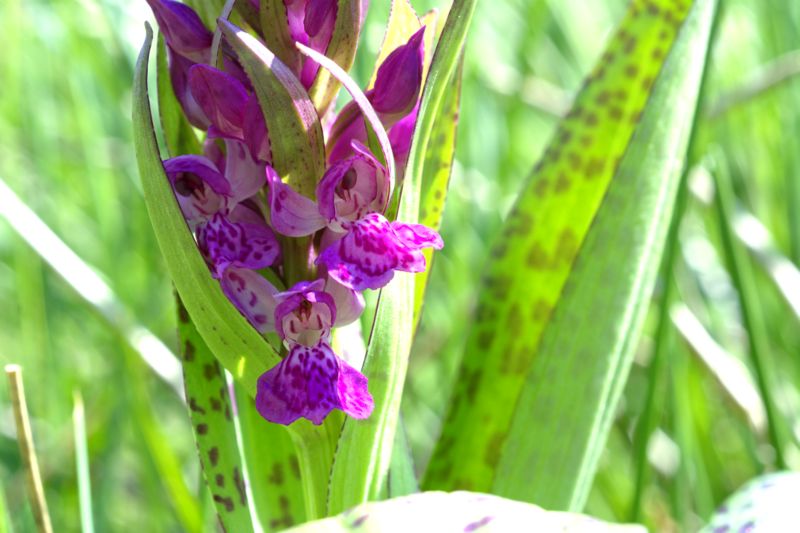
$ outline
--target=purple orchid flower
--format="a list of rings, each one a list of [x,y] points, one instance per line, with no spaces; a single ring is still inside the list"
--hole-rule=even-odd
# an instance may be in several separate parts
[[[405,146],[410,146],[410,141],[416,122],[416,109],[422,84],[422,77],[424,61],[424,36],[425,26],[410,37],[407,43],[396,48],[384,61],[378,69],[374,87],[365,94],[389,134],[393,150],[397,149],[402,153]],[[334,162],[350,155],[353,140],[366,143],[367,136],[364,119],[355,103],[351,102],[340,112],[332,126],[328,143],[328,156],[330,161]],[[394,125],[413,114],[411,121],[407,122],[393,135]]]
[[[375,405],[367,387],[367,378],[336,354],[330,346],[332,330],[356,321],[364,309],[363,289],[377,289],[391,281],[395,271],[420,272],[427,266],[421,249],[443,247],[439,234],[421,225],[389,221],[384,217],[394,185],[387,170],[366,147],[367,135],[361,108],[350,102],[325,129],[328,166],[316,186],[315,200],[301,195],[282,181],[272,166],[272,147],[262,109],[252,85],[228,42],[221,42],[222,70],[210,56],[212,35],[192,9],[173,0],[148,0],[166,40],[172,86],[190,123],[206,132],[202,155],[182,155],[163,161],[165,170],[183,214],[210,271],[229,300],[260,334],[276,332],[289,352],[280,363],[258,378],[256,404],[263,418],[285,425],[303,417],[319,425],[333,408],[356,418],[367,418]],[[388,55],[377,71],[374,87],[365,94],[387,132],[398,172],[404,167],[416,123],[424,62],[423,27]],[[329,48],[339,8],[337,0],[283,0],[287,12],[286,25],[291,39],[323,54]],[[309,259],[315,259],[317,280],[299,282],[283,292],[276,288],[287,275],[275,231],[288,239],[315,235],[306,241]],[[291,67],[304,88],[311,88],[321,65],[300,52]],[[267,206],[264,210],[262,190],[266,187]]]
[[[330,277],[353,290],[377,289],[386,285],[393,277],[394,271],[421,272],[426,268],[426,261],[420,250],[426,247],[442,248],[443,242],[435,231],[421,225],[389,221],[380,213],[385,209],[390,191],[390,184],[385,169],[364,146],[354,141],[353,146],[354,155],[332,165],[319,183],[316,192],[318,204],[304,197],[282,182],[274,171],[267,169],[272,226],[280,233],[292,236],[309,235],[326,226],[330,233],[323,237],[321,253],[315,263],[325,266]]]
[[[332,295],[322,290],[325,282],[319,279],[312,282],[300,282],[290,289],[274,296],[277,305],[274,310],[274,318],[277,332],[290,348],[288,355],[275,367],[263,374],[258,380],[256,399],[257,409],[264,418],[276,423],[289,424],[303,416],[319,426],[332,409],[337,408],[355,418],[363,419],[369,416],[375,404],[367,388],[367,378],[336,355],[329,345],[331,328],[337,323],[336,304]]]

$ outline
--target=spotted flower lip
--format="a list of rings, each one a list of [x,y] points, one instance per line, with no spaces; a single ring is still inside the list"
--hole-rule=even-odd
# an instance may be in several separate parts
[[[393,278],[394,271],[421,272],[426,269],[426,261],[421,249],[430,247],[440,250],[443,246],[443,242],[437,232],[422,225],[390,222],[380,214],[372,213],[351,224],[344,236],[327,247],[316,260],[317,264],[325,266],[329,275],[340,283],[355,290],[376,289],[383,287]]]
[[[374,401],[367,388],[367,378],[336,355],[327,343],[321,342],[313,346],[295,345],[279,364],[262,375],[257,382],[256,407],[260,414],[269,421],[287,426],[303,416],[315,424],[320,425],[332,409],[336,408],[357,419],[368,418],[374,407]]]
[[[280,256],[279,245],[271,229],[261,220],[254,221],[248,213],[248,209],[240,205],[233,210],[229,217],[217,212],[206,224],[198,226],[197,233],[198,246],[212,269],[215,278],[220,279],[228,267],[259,269],[272,265]]]

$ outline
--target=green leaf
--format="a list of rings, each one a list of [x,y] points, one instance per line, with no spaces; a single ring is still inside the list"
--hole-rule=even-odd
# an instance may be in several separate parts
[[[492,251],[454,398],[427,475],[426,488],[485,490],[559,509],[580,510],[586,497],[628,370],[662,247],[692,123],[715,1],[698,0],[689,17],[689,2],[634,1],[614,38],[525,186]]]
[[[280,361],[277,354],[225,297],[219,285],[210,275],[207,267],[186,224],[163,169],[154,132],[147,86],[147,65],[152,39],[152,31],[147,24],[147,36],[137,62],[133,91],[133,113],[134,145],[146,203],[151,222],[168,270],[178,292],[193,322],[209,347],[226,369],[254,396],[257,377]]]
[[[342,84],[352,97],[375,136],[383,156],[383,161],[387,168],[390,183],[394,183],[396,172],[394,158],[390,141],[380,119],[365,95],[356,82],[340,67],[333,61],[312,49],[297,42],[297,47],[301,53],[318,62],[323,70],[328,71],[332,77]]]
[[[286,427],[266,422],[256,410],[254,399],[239,387],[236,387],[236,399],[243,451],[247,468],[249,484],[256,515],[265,531],[278,531],[306,521],[305,503],[299,463],[291,437]],[[229,527],[228,531],[238,531]]]
[[[325,172],[325,155],[323,135],[316,109],[308,97],[305,90],[289,68],[255,38],[227,21],[220,20],[219,24],[242,64],[255,89],[270,135],[270,143],[272,155],[272,165],[283,180],[301,194],[313,199],[317,182]]]
[[[451,82],[452,90],[446,94],[440,111],[440,115],[434,124],[430,142],[426,153],[422,178],[419,217],[420,223],[436,230],[440,229],[451,174],[456,144],[456,133],[458,122],[463,69],[463,54]],[[423,250],[428,269],[416,276],[415,285],[414,323],[415,329],[420,320],[425,293],[434,255],[433,249]]]
[[[414,468],[414,462],[406,435],[405,427],[402,418],[398,423],[393,446],[387,486],[388,497],[391,498],[408,495],[419,492],[419,487]]]
[[[410,274],[398,273],[392,282],[380,292],[378,306],[362,373],[369,379],[369,387],[375,401],[375,409],[369,419],[362,421],[347,419],[343,428],[332,471],[328,509],[330,514],[341,512],[345,509],[377,496],[384,482],[391,461],[392,449],[413,334],[413,320],[415,280]],[[457,62],[475,4],[474,0],[463,0],[454,3],[438,45],[424,89],[413,143],[399,211],[402,222],[415,223],[419,217],[419,190],[425,155],[432,129]]]
[[[412,531],[428,532],[483,531],[505,532],[520,531],[539,531],[544,532],[567,531],[590,531],[598,533],[645,533],[645,528],[637,525],[619,525],[602,522],[585,515],[560,512],[550,512],[531,504],[510,500],[487,494],[464,492],[451,493],[437,492],[428,492],[377,502],[365,503],[337,516],[304,524],[285,533],[406,533]]]
[[[226,531],[253,532],[253,528],[245,487],[245,477],[236,436],[229,390],[223,371],[213,354],[195,327],[181,301],[177,297],[178,329],[182,355],[186,399],[193,428],[193,432],[206,486],[211,494],[220,522]]]
[[[332,35],[324,55],[335,63],[344,71],[349,71],[354,61],[360,30],[362,0],[337,0],[336,18]],[[330,69],[319,69],[312,85],[309,89],[309,96],[321,114],[327,110],[335,97],[339,87],[340,80],[333,76]]]

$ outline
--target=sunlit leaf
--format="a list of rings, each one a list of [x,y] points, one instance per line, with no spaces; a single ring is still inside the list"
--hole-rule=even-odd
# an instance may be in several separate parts
[[[279,531],[306,521],[305,504],[299,464],[294,445],[286,427],[265,422],[256,409],[254,399],[239,387],[235,387],[238,417],[241,431],[242,447],[247,467],[249,484],[256,515],[265,531]]]
[[[686,24],[690,3],[633,1],[620,27],[521,194],[493,248],[453,402],[425,481],[428,488],[486,490],[560,509],[582,508],[629,367],[644,309],[651,288],[692,123],[715,1],[699,0]]]
[[[413,334],[413,320],[415,280],[410,274],[399,273],[390,284],[381,291],[375,320],[362,372],[369,378],[369,387],[375,401],[375,410],[369,419],[362,421],[346,420],[335,458],[330,487],[329,512],[336,513],[376,496],[383,485],[391,459],[391,452]],[[399,220],[415,224],[419,218],[419,185],[428,141],[458,59],[475,4],[474,0],[466,0],[454,3],[438,45],[424,90],[399,212]]]
[[[439,117],[435,123],[426,155],[423,170],[420,201],[419,222],[436,230],[440,229],[451,174],[456,144],[456,132],[458,123],[463,67],[463,55],[451,82],[452,90],[446,94]],[[419,323],[425,294],[434,256],[432,248],[423,250],[428,266],[427,270],[417,275],[415,282],[415,297],[414,320],[415,327]]]
[[[225,297],[217,282],[211,277],[185,222],[164,171],[154,133],[147,87],[147,65],[152,39],[152,31],[148,25],[146,39],[137,63],[133,95],[133,112],[134,144],[147,207],[153,228],[168,270],[178,292],[193,322],[205,341],[219,360],[242,384],[251,395],[255,394],[256,379],[266,370],[279,362],[277,354]]]
[[[300,193],[310,198],[314,197],[316,184],[325,171],[325,155],[322,131],[317,113],[300,82],[286,66],[254,37],[226,21],[219,21],[222,31],[236,52],[255,89],[269,132],[273,166],[283,180]]]
[[[178,329],[180,341],[186,398],[205,483],[213,501],[220,521],[227,531],[252,532],[253,528],[245,487],[245,478],[233,420],[233,410],[224,373],[217,360],[192,323],[188,313],[178,298]]]

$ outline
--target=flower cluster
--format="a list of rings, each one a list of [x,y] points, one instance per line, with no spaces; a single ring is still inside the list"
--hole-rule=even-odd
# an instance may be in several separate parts
[[[422,248],[442,248],[441,236],[425,226],[388,220],[385,215],[394,185],[386,168],[367,147],[367,126],[362,112],[352,101],[334,116],[331,110],[317,110],[325,127],[327,160],[325,173],[318,177],[315,198],[305,196],[283,181],[273,167],[270,140],[284,132],[269,131],[251,81],[224,37],[219,47],[222,69],[212,55],[213,34],[189,6],[170,0],[148,0],[166,42],[172,88],[190,124],[206,132],[202,154],[179,155],[164,161],[164,168],[183,214],[210,271],[232,303],[259,333],[277,332],[287,350],[282,362],[259,377],[256,404],[264,419],[288,425],[302,416],[319,425],[334,407],[355,418],[367,418],[374,407],[365,377],[331,349],[331,329],[355,321],[364,309],[363,289],[379,289],[391,281],[395,271],[420,272],[427,268]],[[423,73],[424,27],[386,57],[366,97],[388,133],[397,169],[405,165],[416,120]],[[288,35],[295,41],[325,54],[337,17],[336,0],[283,0]],[[321,66],[315,61],[299,55],[289,67],[306,90],[312,86]],[[290,280],[281,247],[302,248],[303,270],[309,279]],[[284,291],[275,285],[291,286]]]

